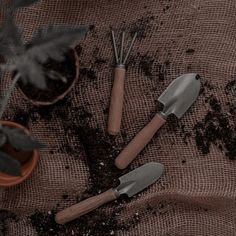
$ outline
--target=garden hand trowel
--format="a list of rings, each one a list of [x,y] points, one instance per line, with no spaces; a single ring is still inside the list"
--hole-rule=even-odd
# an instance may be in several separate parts
[[[200,90],[200,78],[197,74],[191,73],[189,74],[185,74],[175,79],[161,95],[158,99],[164,106],[164,110],[155,115],[153,119],[142,129],[126,147],[118,156],[115,161],[115,165],[120,169],[124,169],[129,165],[148,143],[152,138],[157,131],[165,124],[167,118],[170,114],[174,114],[177,118],[181,118],[182,116],[194,102],[197,98]]]
[[[120,197],[120,195],[125,194],[131,197],[146,188],[150,185],[157,181],[161,176],[164,170],[164,166],[162,164],[154,162],[150,162],[126,174],[119,178],[121,184],[117,188],[113,189],[109,189],[109,190],[97,196],[92,197],[79,203],[72,206],[56,214],[55,221],[59,224],[64,224],[81,216],[95,209],[108,202],[113,201]]]

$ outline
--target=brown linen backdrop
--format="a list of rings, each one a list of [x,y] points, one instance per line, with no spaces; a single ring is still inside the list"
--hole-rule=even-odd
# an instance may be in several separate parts
[[[206,155],[196,147],[194,127],[198,121],[202,121],[211,108],[207,98],[213,95],[221,104],[222,112],[229,117],[232,129],[236,132],[235,115],[232,108],[235,104],[235,87],[226,94],[225,85],[234,80],[236,67],[236,2],[232,0],[151,0],[147,1],[131,0],[44,0],[26,9],[19,10],[16,16],[17,22],[23,29],[27,40],[34,29],[47,24],[84,24],[93,25],[89,33],[77,48],[80,53],[81,74],[80,79],[68,97],[57,105],[47,108],[35,108],[24,99],[17,89],[14,93],[4,118],[14,120],[29,126],[34,136],[48,144],[48,148],[41,152],[41,159],[37,168],[30,179],[17,187],[0,190],[0,208],[8,211],[1,211],[0,224],[3,229],[2,235],[12,236],[55,235],[98,235],[151,236],[178,235],[185,236],[222,235],[231,236],[236,235],[236,162],[228,158],[216,144],[210,144],[210,152]],[[57,227],[52,221],[54,211],[60,210],[95,192],[86,193],[88,189],[104,190],[110,187],[105,180],[112,182],[112,178],[124,173],[115,169],[115,176],[110,168],[117,151],[121,149],[150,119],[157,110],[157,98],[170,82],[178,76],[188,72],[200,73],[205,90],[191,109],[177,124],[172,118],[132,164],[129,170],[152,160],[165,164],[165,173],[161,180],[131,200],[124,200],[109,204],[90,214],[64,227]],[[105,132],[107,124],[107,111],[112,83],[112,71],[113,55],[110,37],[110,26],[119,32],[123,29],[131,33],[138,31],[139,35],[130,57],[125,88],[125,99],[122,124],[122,133],[114,140],[108,138]],[[1,92],[11,83],[8,77],[1,81]],[[101,155],[95,160],[97,151]]]

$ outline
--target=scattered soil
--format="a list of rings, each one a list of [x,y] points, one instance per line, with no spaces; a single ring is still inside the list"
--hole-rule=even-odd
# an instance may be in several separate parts
[[[121,148],[112,137],[106,135],[98,128],[91,128],[89,125],[94,116],[83,107],[74,107],[69,98],[67,98],[58,103],[43,109],[39,107],[33,107],[29,109],[29,120],[31,120],[31,115],[35,119],[45,119],[52,122],[54,115],[61,119],[61,127],[63,128],[64,140],[59,150],[56,151],[65,153],[74,158],[81,158],[78,153],[84,152],[85,159],[83,159],[89,168],[90,175],[87,191],[77,196],[77,202],[89,197],[90,197],[116,186],[119,184],[118,177],[119,177],[130,170],[122,171],[114,167],[114,160]],[[46,214],[41,212],[37,212],[30,217],[32,225],[39,235],[92,235],[90,236],[99,235],[114,235],[116,230],[126,230],[128,226],[131,227],[136,223],[130,220],[130,223],[126,222],[126,228],[120,223],[118,223],[116,218],[119,214],[120,210],[125,207],[124,201],[130,201],[130,200],[123,198],[115,202],[111,203],[115,211],[107,214],[99,209],[93,212],[67,224],[65,226],[57,225],[54,220],[56,209],[50,211],[50,214]],[[69,201],[70,197],[68,194],[64,193],[60,197],[65,201]],[[16,117],[24,116],[24,112],[20,111]],[[64,169],[71,169],[67,164]],[[60,204],[54,204],[58,207]]]
[[[165,14],[167,10],[168,11],[170,7],[168,4],[167,7],[166,5],[163,9],[163,11]]]
[[[236,95],[236,79],[233,80],[227,83],[227,85],[225,87],[226,94],[229,94]]]
[[[213,96],[209,98],[209,102],[211,109],[207,113],[203,120],[197,123],[194,128],[195,132],[195,137],[197,148],[204,154],[208,154],[210,151],[211,144],[217,145],[220,150],[225,153],[228,158],[232,160],[236,159],[236,122],[234,122],[232,115],[227,112],[222,112],[221,103]]]
[[[154,59],[149,56],[145,55],[147,56],[141,56],[141,59],[139,65],[143,72],[145,76],[150,77],[152,76],[153,67]]]
[[[23,110],[21,110],[21,109],[17,111],[17,114],[16,112],[11,120],[24,126],[24,127],[28,127],[29,122],[30,118],[29,114]]]
[[[186,50],[186,53],[188,54],[192,54],[196,51],[194,49],[190,48]]]
[[[189,138],[193,135],[192,134],[188,129],[187,131],[185,125],[181,123],[181,122],[175,115],[171,114],[168,118],[167,124],[166,124],[168,133],[169,132],[173,132],[181,136],[184,143],[187,145],[188,143]]]
[[[98,69],[103,65],[104,65],[108,64],[108,60],[101,57],[100,53],[98,52],[100,52],[100,48],[96,47],[95,47],[93,51],[93,56],[92,54],[94,61],[93,59],[94,66],[98,68]]]
[[[61,79],[55,80],[50,78],[46,75],[47,90],[41,90],[36,88],[32,85],[30,83],[26,84],[25,84],[21,81],[20,80],[18,84],[20,88],[27,97],[33,100],[47,102],[53,101],[56,98],[62,94],[71,86],[75,79],[76,75],[75,55],[73,50],[69,50],[65,55],[65,58],[62,62],[58,62],[54,60],[50,59],[44,66],[45,72],[54,71],[58,73],[63,77],[66,78],[67,82],[66,83],[60,80]]]
[[[153,21],[155,19],[154,16],[144,16],[146,17],[142,17],[131,24],[130,29],[130,33],[132,37],[137,31],[137,39],[140,40],[146,38],[147,34],[151,32],[152,31]]]
[[[118,185],[118,178],[122,172],[115,168],[113,163],[116,150],[112,145],[110,138],[106,138],[99,129],[93,129],[87,126],[80,126],[76,127],[73,123],[71,127],[75,128],[74,133],[81,141],[85,152],[87,156],[85,160],[89,167],[90,175],[90,179],[88,184],[89,188],[88,190],[77,197],[78,202],[84,199],[98,194]],[[58,226],[54,220],[54,215],[49,216],[42,213],[37,213],[30,217],[32,224],[36,229],[39,235],[57,235],[73,235],[71,232],[74,232],[74,235],[83,236],[85,235],[98,236],[114,235],[117,230],[127,230],[127,225],[125,226],[117,222],[116,218],[120,211],[124,206],[121,202],[125,200],[123,199],[113,203],[114,212],[108,214],[101,211],[101,209],[94,211],[84,216],[69,223],[65,226]],[[62,199],[67,200],[69,196],[66,194],[62,194]],[[84,115],[85,119],[87,119],[87,115]],[[78,149],[73,152],[78,152]],[[43,222],[40,224],[37,222]]]
[[[228,103],[229,109],[229,113],[233,116],[234,116],[236,120],[236,101],[235,103],[229,104]]]
[[[89,124],[93,116],[91,113],[86,110],[83,106],[77,107],[73,107],[71,103],[67,100],[62,104],[61,102],[60,106],[53,106],[53,111],[56,116],[61,118],[62,126],[64,130],[64,142],[61,147],[59,151],[67,154],[73,157],[77,158],[78,152],[83,151],[86,157],[85,161],[89,168],[90,173],[91,189],[89,190],[92,194],[96,194],[100,192],[108,189],[117,185],[117,180],[124,172],[121,171],[114,167],[114,160],[121,148],[122,144],[117,144],[114,139],[114,138],[104,134],[105,133],[98,128],[91,128]],[[45,113],[51,117],[49,112],[45,111]],[[74,140],[74,142],[68,143],[68,140]],[[78,146],[75,145],[77,142]]]
[[[192,135],[193,134],[189,131],[186,131],[185,126],[183,123],[180,127],[181,129],[181,131],[180,135],[182,136],[183,140],[184,143],[187,144],[188,144],[188,140]]]
[[[166,68],[168,67],[170,63],[168,60],[164,62],[164,65],[160,64],[159,63],[155,64],[155,59],[152,57],[148,55],[144,55],[138,54],[138,58],[139,62],[138,66],[140,67],[143,72],[145,76],[151,79],[156,78],[160,81],[162,81],[165,79],[166,75]]]
[[[167,213],[168,211],[169,213],[172,207],[173,209],[173,203],[171,202],[164,201],[160,202],[156,205],[147,204],[146,209],[147,211],[152,213],[154,215],[158,217]]]
[[[92,81],[96,80],[97,78],[97,76],[95,72],[92,68],[84,68],[80,69],[80,77],[81,79],[86,78],[87,78]]]
[[[92,213],[88,214],[65,225],[60,225],[56,223],[54,219],[55,217],[55,211],[50,211],[46,214],[37,211],[29,217],[32,224],[36,231],[39,236],[56,236],[54,235],[61,236],[67,235],[84,236],[108,236],[115,235],[115,231],[120,230],[126,230],[125,226],[118,224],[115,218],[118,212],[114,212],[108,215],[101,211],[95,211],[91,214]]]
[[[92,193],[97,194],[98,192],[105,191],[112,187],[118,186],[119,183],[118,178],[125,172],[117,169],[114,165],[114,161],[119,152],[119,148],[115,146],[115,144],[112,140],[112,138],[106,137],[104,135],[99,129],[93,129],[86,127],[77,127],[76,133],[81,141],[83,145],[85,152],[87,155],[87,163],[89,167],[91,181],[92,183],[91,189]],[[128,170],[124,171],[128,173]]]
[[[9,211],[5,210],[0,210],[0,236],[8,235],[7,234],[7,227],[6,225],[8,221],[13,221],[11,220],[17,221],[17,218],[15,214]]]
[[[201,86],[199,94],[200,95],[206,96],[209,95],[209,91],[210,93],[212,89],[213,91],[214,86],[207,80],[206,80],[203,78],[201,78]]]

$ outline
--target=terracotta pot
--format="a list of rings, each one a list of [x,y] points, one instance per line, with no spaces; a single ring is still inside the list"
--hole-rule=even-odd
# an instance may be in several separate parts
[[[61,100],[69,93],[75,84],[78,80],[79,76],[79,58],[75,50],[73,49],[75,57],[75,61],[76,73],[74,80],[72,83],[65,92],[58,96],[54,99],[51,101],[40,101],[34,100],[28,97],[22,90],[18,85],[18,88],[24,98],[34,105],[37,106],[47,106],[52,105]]]
[[[22,165],[22,176],[11,176],[0,172],[0,187],[10,187],[21,183],[29,177],[36,166],[38,162],[39,158],[39,151],[35,150],[31,152],[20,151],[16,151],[9,145],[5,145],[7,146],[2,149],[4,150],[11,155],[15,155],[13,156],[20,161]],[[24,130],[26,134],[30,134],[29,130],[22,126],[22,125],[9,121],[0,121],[0,123],[4,126],[6,126],[14,128],[20,128]],[[22,153],[22,158],[21,156]]]

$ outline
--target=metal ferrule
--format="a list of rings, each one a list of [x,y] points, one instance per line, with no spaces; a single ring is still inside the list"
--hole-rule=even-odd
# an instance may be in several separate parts
[[[166,120],[168,116],[169,115],[164,114],[166,113],[160,112],[159,111],[159,115],[162,116],[160,117]]]
[[[125,69],[125,65],[123,64],[116,64],[116,68]]]
[[[116,187],[114,190],[113,188],[114,192],[115,195],[117,199],[118,198],[120,197],[120,194],[118,190],[117,189]]]

